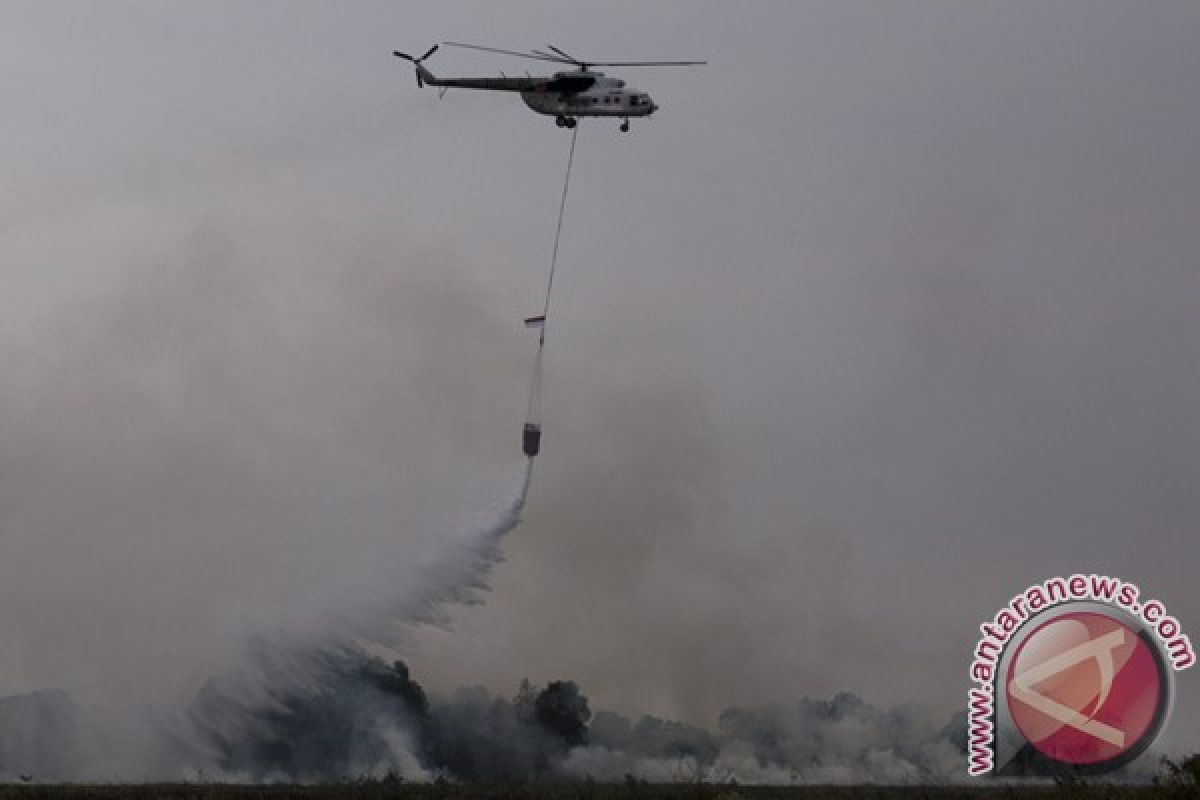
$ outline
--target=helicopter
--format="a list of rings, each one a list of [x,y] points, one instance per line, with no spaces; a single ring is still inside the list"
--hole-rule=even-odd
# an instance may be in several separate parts
[[[702,61],[597,62],[576,59],[553,45],[548,45],[549,52],[534,49],[527,53],[456,42],[443,42],[449,46],[472,49],[573,66],[576,70],[556,72],[551,77],[533,77],[465,78],[438,78],[422,64],[440,48],[437,43],[418,58],[395,50],[392,55],[414,63],[418,87],[431,86],[440,87],[442,93],[451,88],[462,88],[519,92],[527,107],[540,114],[554,116],[557,127],[574,128],[579,117],[612,117],[621,119],[620,131],[629,132],[629,118],[649,116],[660,108],[646,92],[627,86],[625,81],[590,69],[594,67],[689,66],[706,64]]]

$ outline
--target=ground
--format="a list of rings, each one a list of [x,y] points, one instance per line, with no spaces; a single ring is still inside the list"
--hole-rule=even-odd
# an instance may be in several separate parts
[[[1200,787],[1188,784],[1153,786],[1078,785],[1015,787],[942,787],[936,786],[886,787],[749,787],[708,784],[602,784],[589,782],[517,784],[410,784],[386,780],[310,786],[282,785],[237,785],[204,783],[121,785],[0,785],[0,800],[29,799],[62,800],[219,800],[314,800],[318,798],[355,798],[361,800],[383,800],[387,798],[411,798],[415,800],[516,800],[527,797],[536,800],[638,800],[654,798],[685,800],[839,800],[851,798],[909,798],[925,800],[954,800],[958,798],[1060,798],[1076,800],[1091,798],[1200,798]]]

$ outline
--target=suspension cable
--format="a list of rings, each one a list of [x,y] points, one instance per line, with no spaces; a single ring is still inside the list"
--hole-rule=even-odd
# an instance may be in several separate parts
[[[541,434],[540,424],[541,410],[541,388],[544,363],[544,350],[546,330],[565,211],[578,131],[578,126],[572,129],[572,136],[556,225],[550,266],[540,327],[538,345],[533,372],[531,376],[528,399],[526,422],[523,432],[523,451],[531,459],[539,453]]]
[[[563,188],[561,196],[553,245],[550,270],[547,285],[543,313],[544,320],[539,344],[544,343],[546,325],[548,321],[548,315],[562,229],[565,209],[573,163],[576,141],[579,129],[578,126],[572,129],[572,136]]]

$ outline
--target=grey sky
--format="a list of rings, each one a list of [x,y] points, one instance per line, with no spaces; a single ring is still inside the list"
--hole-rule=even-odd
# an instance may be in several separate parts
[[[1199,8],[1194,2],[479,3],[7,3],[0,33],[0,254],[0,349],[7,374],[0,403],[0,562],[0,691],[53,683],[110,693],[219,670],[246,631],[332,620],[421,578],[450,537],[501,504],[513,483],[531,342],[518,323],[539,307],[568,138],[511,95],[416,90],[410,70],[388,54],[451,38],[520,49],[548,43],[597,58],[708,58],[709,67],[625,74],[663,107],[624,136],[608,121],[583,124],[561,253],[544,397],[546,439],[524,525],[509,539],[487,603],[453,611],[451,630],[420,629],[403,646],[419,679],[439,689],[476,681],[505,691],[520,679],[576,678],[598,706],[711,722],[723,706],[851,689],[878,703],[913,702],[947,714],[961,705],[975,626],[1018,589],[1055,573],[1095,570],[1139,581],[1200,637],[1196,488],[1200,473],[1200,309]],[[538,64],[443,48],[427,65],[439,76],[537,70]],[[1183,674],[1170,739],[1200,748],[1197,679]]]

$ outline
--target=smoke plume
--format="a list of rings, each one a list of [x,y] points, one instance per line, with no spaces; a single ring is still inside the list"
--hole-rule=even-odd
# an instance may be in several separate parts
[[[429,697],[402,662],[388,664],[351,647],[334,650],[285,653],[267,647],[255,659],[259,672],[250,683],[215,679],[196,694],[183,716],[161,724],[157,761],[166,776],[203,776],[227,780],[320,782],[397,775],[409,780],[512,781],[571,779],[764,783],[945,782],[960,778],[966,732],[961,715],[941,726],[913,707],[880,709],[845,691],[827,701],[807,699],[748,708],[731,708],[721,715],[716,731],[646,715],[635,721],[607,711],[593,714],[581,689],[572,681],[554,681],[539,689],[524,681],[511,698],[496,697],[481,687],[461,689],[446,697]],[[68,755],[93,726],[64,694],[43,693],[2,702],[21,714],[5,715],[7,730],[0,732],[0,773],[27,772],[46,779],[83,778]]]

